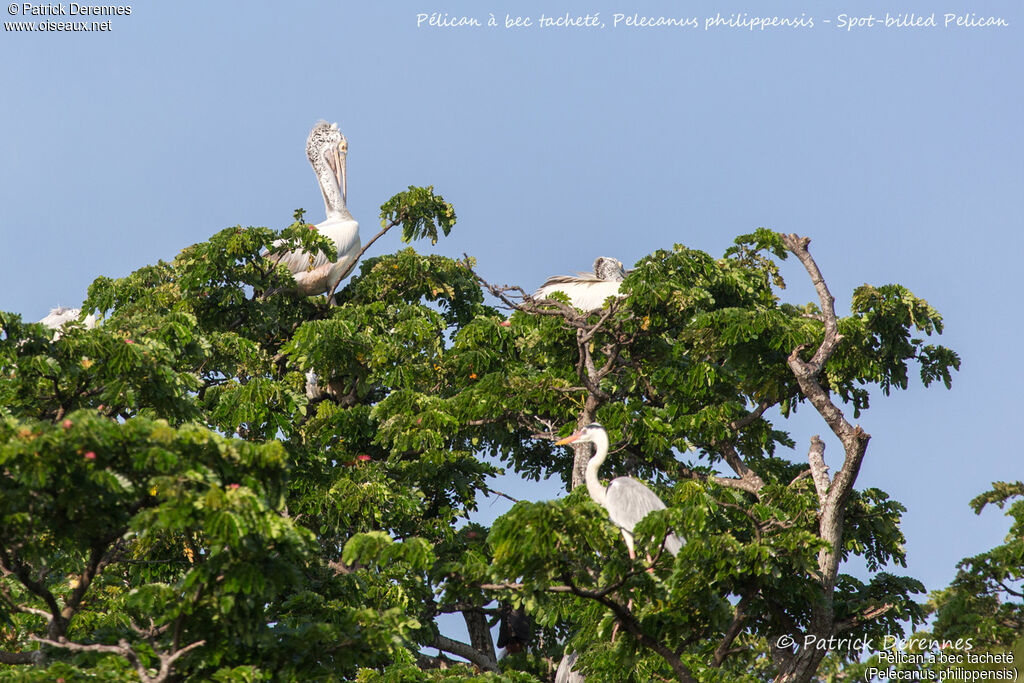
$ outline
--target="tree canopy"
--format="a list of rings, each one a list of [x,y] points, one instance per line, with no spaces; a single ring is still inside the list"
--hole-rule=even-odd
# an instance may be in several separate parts
[[[911,374],[949,387],[958,355],[925,339],[943,328],[939,313],[899,284],[858,287],[842,317],[804,238],[761,230],[740,237],[718,258],[678,244],[643,257],[601,312],[575,311],[560,293],[539,302],[516,288],[494,286],[476,274],[476,263],[413,250],[365,258],[333,298],[289,295],[290,273],[259,255],[279,237],[310,251],[330,246],[296,214],[296,223],[283,230],[233,227],[122,279],[96,278],[83,307],[103,316],[96,329],[70,324],[60,333],[0,312],[0,663],[0,680],[69,680],[95,673],[109,680],[549,680],[564,651],[580,653],[574,668],[595,680],[810,681],[827,652],[802,646],[806,636],[878,637],[922,620],[921,583],[889,571],[904,566],[901,505],[881,490],[854,487],[870,436],[853,423],[877,397],[908,386]],[[630,561],[617,529],[581,486],[559,500],[522,500],[488,529],[470,519],[501,467],[528,479],[559,477],[572,488],[590,452],[552,446],[553,441],[594,420],[607,428],[613,445],[603,476],[629,473],[654,487],[669,507],[637,525],[638,560]],[[400,226],[405,240],[438,239],[453,229],[455,209],[429,188],[409,188],[381,206],[381,233]],[[498,618],[521,606],[535,626],[525,651],[498,660],[489,631]],[[801,305],[783,302],[779,261],[795,255],[813,284],[819,300]],[[789,434],[784,420],[796,410],[815,410],[838,452],[830,475],[820,436]],[[436,626],[442,614],[462,614],[472,642],[458,642]],[[669,527],[687,541],[676,559],[659,548]],[[872,578],[864,583],[841,570],[854,557],[867,566]],[[305,384],[313,370],[325,395],[309,399]],[[805,463],[785,457],[793,447],[808,449]]]

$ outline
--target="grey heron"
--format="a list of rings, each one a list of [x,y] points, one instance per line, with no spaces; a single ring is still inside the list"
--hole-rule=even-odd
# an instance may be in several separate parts
[[[643,483],[631,477],[617,477],[606,488],[598,480],[598,470],[607,457],[609,443],[606,430],[598,423],[591,423],[568,437],[557,441],[556,446],[577,442],[595,444],[595,453],[588,462],[585,473],[585,479],[588,491],[592,499],[607,510],[611,521],[620,528],[628,549],[630,558],[635,559],[633,531],[636,524],[651,512],[666,509],[664,502]],[[670,532],[664,542],[664,547],[674,556],[678,554],[684,542],[675,534]]]
[[[532,295],[534,299],[543,299],[555,292],[565,293],[574,307],[588,312],[601,309],[608,298],[620,295],[619,290],[622,280],[626,277],[626,272],[620,260],[610,257],[599,257],[594,261],[593,273],[580,273],[576,276],[555,276],[548,278],[540,288]]]
[[[558,666],[555,676],[554,683],[583,683],[586,678],[572,669],[578,657],[577,652],[572,652],[564,655]]]
[[[333,291],[350,265],[358,256],[361,245],[357,222],[347,208],[347,140],[336,125],[320,121],[312,129],[307,140],[306,153],[317,177],[325,204],[326,220],[312,227],[333,241],[337,253],[329,255],[319,251],[312,255],[302,250],[264,252],[264,257],[286,266],[296,281],[298,294],[310,296]],[[273,244],[278,247],[283,241],[279,240]]]

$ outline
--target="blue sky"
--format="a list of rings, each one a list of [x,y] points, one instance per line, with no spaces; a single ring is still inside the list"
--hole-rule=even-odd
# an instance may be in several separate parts
[[[615,256],[628,264],[676,241],[720,255],[735,236],[762,226],[805,235],[843,313],[856,285],[900,282],[940,310],[948,328],[939,341],[956,349],[965,361],[952,390],[916,388],[877,402],[860,422],[873,436],[858,484],[882,488],[909,507],[905,520],[910,573],[934,590],[949,583],[958,560],[999,543],[1009,527],[997,509],[976,517],[966,503],[995,480],[1022,479],[1018,434],[1019,340],[1024,336],[1016,288],[1024,207],[1024,39],[1024,14],[1017,3],[955,1],[940,9],[918,2],[642,2],[491,3],[476,1],[357,3],[310,0],[288,8],[281,2],[137,3],[105,33],[14,33],[0,34],[0,307],[37,320],[56,304],[78,305],[96,275],[121,276],[234,224],[284,227],[298,206],[320,221],[323,203],[303,151],[307,131],[319,117],[338,122],[349,140],[349,205],[367,237],[376,231],[378,205],[410,184],[431,184],[455,205],[460,223],[435,249],[449,255],[472,254],[488,280],[533,288],[551,274],[586,270],[597,255]],[[505,13],[536,17],[542,13],[599,14],[608,25],[614,13],[699,17],[719,12],[813,17],[815,28],[769,30],[416,28],[419,11],[504,19]],[[838,29],[840,13],[882,16],[895,13],[996,15],[1010,27],[981,29]],[[787,299],[802,303],[815,298],[807,278],[794,263],[787,266]],[[793,432],[803,462],[809,437],[825,427],[803,417]],[[398,249],[397,235],[376,243],[374,253]],[[837,467],[841,448],[832,440],[825,458]]]

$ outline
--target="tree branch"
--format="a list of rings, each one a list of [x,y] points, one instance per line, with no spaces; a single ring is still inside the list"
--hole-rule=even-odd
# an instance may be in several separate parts
[[[808,251],[809,238],[789,234],[780,236],[784,244],[803,264],[819,297],[824,333],[822,341],[808,362],[800,356],[808,345],[798,345],[789,355],[787,362],[801,390],[843,445],[845,455],[842,467],[829,484],[823,456],[824,445],[818,437],[812,439],[809,460],[819,500],[819,537],[829,545],[819,550],[818,561],[823,598],[812,606],[808,632],[820,637],[827,637],[835,632],[834,590],[842,544],[846,502],[853,488],[870,436],[859,427],[855,427],[848,422],[842,412],[831,400],[828,392],[818,379],[843,337],[839,333],[834,300],[816,263]],[[775,683],[805,682],[810,680],[825,653],[805,646],[794,653],[772,648],[781,669]]]
[[[700,481],[710,481],[718,485],[725,487],[744,491],[752,494],[757,495],[760,488],[750,481],[739,478],[722,477],[700,473],[680,463],[678,467],[679,476]]]
[[[697,683],[689,669],[682,661],[678,655],[665,645],[645,633],[636,619],[623,605],[604,594],[579,588],[572,584],[568,577],[563,577],[571,593],[577,596],[595,600],[610,610],[623,628],[637,639],[641,644],[659,654],[670,666],[678,679],[686,683]]]
[[[764,481],[752,470],[745,464],[736,449],[734,443],[727,441],[719,441],[712,444],[722,455],[726,462],[738,476],[743,485],[742,487],[736,487],[757,495],[764,486]]]
[[[894,608],[894,604],[887,603],[880,606],[869,608],[849,619],[837,622],[835,626],[835,632],[840,633],[877,618]]]
[[[14,575],[25,588],[45,602],[50,611],[49,624],[51,629],[60,622],[61,609],[52,593],[41,583],[33,579],[30,573],[29,567],[22,562],[13,551],[9,552],[0,545],[0,566],[6,572]]]
[[[126,658],[135,669],[143,683],[165,683],[172,674],[173,665],[180,657],[197,648],[205,645],[205,640],[197,641],[170,654],[158,651],[154,647],[154,654],[158,657],[160,664],[159,670],[156,676],[150,676],[148,671],[127,640],[121,638],[117,645],[93,644],[85,645],[69,641],[62,637],[57,640],[52,640],[33,635],[29,638],[42,644],[75,652],[96,652],[116,655]]]
[[[732,621],[724,636],[722,641],[716,649],[712,659],[712,667],[719,668],[731,652],[731,645],[742,631],[744,623],[746,619],[746,608],[749,603],[749,596],[744,596],[737,604],[734,611],[734,616]]]
[[[381,237],[390,230],[400,224],[400,220],[393,220],[387,224],[372,238],[365,244],[355,258],[341,274],[331,289],[327,294],[327,301],[331,303],[334,294],[341,281],[343,281],[352,271],[363,255],[377,239]]]
[[[828,468],[824,461],[824,455],[825,445],[818,435],[812,436],[808,457],[811,474],[819,500],[819,505],[824,506],[828,497],[828,491],[831,483],[828,472]]]
[[[824,340],[815,353],[808,365],[814,376],[818,375],[842,338],[838,331],[837,319],[835,313],[834,300],[816,263],[809,253],[807,247],[811,239],[807,237],[800,237],[794,234],[782,234],[782,240],[787,249],[795,255],[805,267],[818,294],[820,302],[825,331]]]
[[[428,646],[462,657],[484,670],[496,672],[498,668],[495,660],[485,656],[469,645],[449,638],[445,636],[438,634]]]

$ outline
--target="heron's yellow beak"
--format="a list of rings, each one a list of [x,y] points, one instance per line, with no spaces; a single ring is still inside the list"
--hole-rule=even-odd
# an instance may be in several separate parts
[[[555,442],[555,445],[564,445],[575,442],[580,436],[580,431],[567,437]]]

